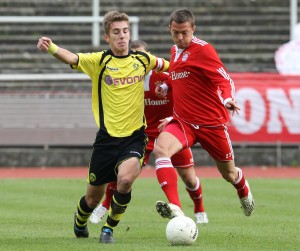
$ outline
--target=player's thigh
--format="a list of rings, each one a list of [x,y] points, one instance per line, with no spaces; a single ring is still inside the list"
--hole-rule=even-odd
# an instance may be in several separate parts
[[[156,157],[170,157],[172,156],[183,148],[183,146],[182,142],[185,138],[184,133],[181,126],[177,121],[173,120],[165,126],[164,129],[159,135],[156,141],[154,149],[154,153]]]
[[[119,168],[124,166],[124,162],[127,163],[127,159],[128,160],[132,158],[136,158],[133,160],[128,161],[129,165],[129,166],[133,166],[132,163],[136,163],[136,159],[140,167],[142,166],[146,149],[146,146],[148,142],[148,138],[146,134],[145,135],[144,130],[142,127],[141,129],[135,132],[130,136],[123,138],[121,142],[119,154],[117,162],[117,166],[118,172],[120,172]]]
[[[120,146],[121,150],[118,158],[117,167],[117,175],[118,184],[117,186],[119,192],[119,186],[123,186],[122,190],[130,188],[133,181],[137,178],[141,171],[141,167],[143,163],[146,146],[148,141],[148,137],[146,135],[143,131],[144,130],[140,130],[135,132],[130,136],[123,139],[122,146]]]
[[[198,141],[201,145],[201,147],[207,151],[214,160],[221,162],[225,162],[230,161],[234,159],[234,156],[231,141],[226,127],[220,126],[218,127],[202,127],[197,130],[197,137]]]
[[[186,168],[190,167],[194,165],[193,155],[191,149],[192,148],[187,148],[183,149],[178,152],[171,157],[171,160],[174,167]]]
[[[124,180],[128,181],[126,182],[131,182],[137,178],[141,171],[141,167],[139,159],[136,157],[132,157],[128,159],[123,161],[118,167],[118,181],[123,179]]]
[[[115,181],[117,177],[117,172],[116,168],[119,155],[120,151],[119,146],[122,142],[119,141],[119,139],[111,137],[102,133],[98,133],[96,140],[94,144],[89,165],[89,184],[96,186],[108,183],[108,182]]]
[[[130,158],[125,160],[118,166],[117,185],[117,190],[121,193],[127,193],[131,191],[132,187],[132,185],[135,180],[139,175],[141,171],[141,164],[138,158],[136,157],[132,157]]]

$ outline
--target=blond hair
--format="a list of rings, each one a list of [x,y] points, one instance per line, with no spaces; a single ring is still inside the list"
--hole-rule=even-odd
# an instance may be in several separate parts
[[[110,11],[105,14],[103,19],[103,23],[104,33],[108,35],[109,33],[110,27],[113,22],[126,21],[128,24],[129,22],[129,18],[127,14],[126,13],[122,13],[115,10],[114,11]]]

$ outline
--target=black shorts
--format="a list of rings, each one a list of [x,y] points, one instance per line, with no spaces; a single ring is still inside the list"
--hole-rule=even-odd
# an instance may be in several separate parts
[[[89,184],[94,185],[100,185],[105,184],[112,181],[116,181],[117,177],[118,170],[118,166],[125,160],[132,157],[135,157],[139,159],[141,167],[144,159],[146,145],[148,140],[147,136],[144,132],[144,126],[141,129],[134,132],[131,136],[119,138],[120,137],[112,137],[107,133],[100,130],[98,131],[91,156],[89,167]]]

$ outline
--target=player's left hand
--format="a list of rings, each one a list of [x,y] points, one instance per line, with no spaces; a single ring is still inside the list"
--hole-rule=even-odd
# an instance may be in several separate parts
[[[166,125],[172,120],[172,117],[167,117],[169,118],[165,118],[158,121],[161,122],[158,126],[158,129],[160,133]]]
[[[240,108],[234,100],[232,100],[228,101],[225,105],[225,106],[228,110],[232,111],[232,115],[236,114],[234,113],[239,114],[239,112]]]
[[[161,83],[156,83],[155,92],[157,96],[158,97],[164,99],[168,98],[167,97],[167,93],[168,89],[166,84],[159,82]]]

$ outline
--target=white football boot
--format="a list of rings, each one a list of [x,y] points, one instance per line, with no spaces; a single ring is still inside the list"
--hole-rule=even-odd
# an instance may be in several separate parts
[[[104,207],[103,208],[102,204],[99,204],[93,211],[89,219],[91,223],[96,224],[97,224],[103,219],[106,214],[108,210]]]
[[[208,217],[206,213],[204,212],[199,212],[194,214],[196,221],[197,224],[206,224],[210,221],[208,221]]]
[[[156,209],[159,214],[164,218],[168,218],[171,219],[178,216],[184,216],[184,214],[180,207],[176,205],[171,203],[167,203],[162,201],[157,201],[156,204]]]
[[[254,199],[250,190],[250,187],[248,181],[246,181],[245,184],[248,188],[249,191],[247,196],[246,197],[240,198],[241,207],[243,211],[245,216],[250,216],[254,210],[255,208],[255,203]]]

